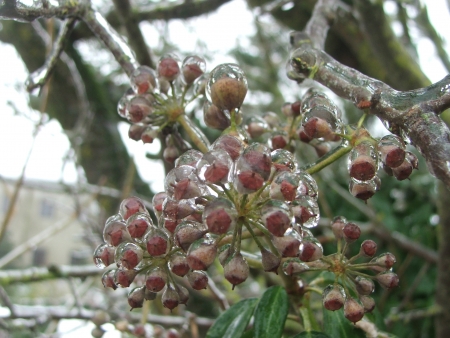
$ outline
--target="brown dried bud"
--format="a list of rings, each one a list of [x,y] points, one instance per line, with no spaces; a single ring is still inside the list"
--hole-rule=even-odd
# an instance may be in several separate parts
[[[187,261],[189,265],[192,270],[205,270],[213,263],[215,258],[217,254],[217,245],[212,241],[205,239],[201,238],[192,243],[187,253]]]
[[[361,234],[361,230],[359,226],[354,223],[350,222],[344,226],[343,231],[344,238],[348,243],[352,243],[358,239],[360,239],[359,238]]]
[[[246,95],[247,91],[247,87],[245,83],[236,79],[228,77],[222,77],[212,84],[211,89],[211,102],[221,109],[230,111],[241,106]]]
[[[128,303],[132,309],[129,310],[133,310],[135,308],[141,308],[145,299],[144,297],[145,291],[145,287],[137,287],[130,291],[128,295]]]
[[[355,279],[355,285],[357,292],[361,295],[370,295],[374,290],[375,286],[372,280],[364,277],[357,276]]]
[[[360,253],[363,255],[368,257],[372,257],[376,254],[377,248],[377,244],[372,240],[366,240],[361,244]]]
[[[364,296],[360,296],[360,300],[364,308],[364,312],[367,313],[371,312],[374,310],[375,306],[375,300],[371,297],[363,295]]]
[[[189,283],[193,289],[198,290],[206,289],[208,285],[208,277],[205,272],[201,271],[190,271],[186,276]]]
[[[277,256],[271,252],[266,249],[262,249],[264,250],[261,250],[262,260],[262,264],[264,271],[269,272],[274,272],[278,275],[277,271],[279,266],[281,262],[281,259]]]
[[[386,272],[380,274],[376,276],[376,280],[377,280],[379,284],[388,289],[390,289],[398,286],[399,282],[399,278],[398,275],[392,272]]]
[[[171,310],[172,310],[179,305],[180,301],[179,295],[176,291],[172,286],[168,285],[161,298],[163,306]]]

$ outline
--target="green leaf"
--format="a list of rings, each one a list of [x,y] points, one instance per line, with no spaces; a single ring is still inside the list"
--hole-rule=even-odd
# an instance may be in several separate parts
[[[284,327],[288,312],[288,297],[284,288],[280,286],[273,286],[266,290],[263,295],[255,310],[254,326],[255,334],[254,338],[277,338],[281,337]]]
[[[330,336],[334,338],[364,338],[366,337],[363,331],[355,327],[350,321],[346,319],[344,315],[343,310],[331,311],[327,310],[323,307],[324,328],[324,332]]]
[[[258,300],[257,298],[249,298],[240,301],[232,306],[220,315],[208,331],[206,337],[209,338],[233,338],[240,337],[246,328],[251,317]]]
[[[304,331],[304,332],[298,334],[291,338],[330,338],[330,336],[322,332],[312,331],[306,332],[308,331]]]
[[[243,338],[254,338],[254,330],[253,328],[249,330],[244,332],[242,336],[240,337]]]

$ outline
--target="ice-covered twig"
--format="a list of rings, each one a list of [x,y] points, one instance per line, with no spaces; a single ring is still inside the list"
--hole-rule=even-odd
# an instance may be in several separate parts
[[[57,38],[53,46],[52,50],[45,63],[42,67],[38,69],[29,75],[26,86],[28,91],[32,92],[31,91],[36,88],[40,88],[46,83],[52,72],[63,50],[66,39],[68,35],[73,27],[76,20],[75,18],[70,18],[63,22],[61,27]]]
[[[410,91],[397,91],[382,82],[367,76],[354,69],[340,63],[323,51],[313,48],[310,42],[302,43],[292,55],[290,60],[291,72],[299,79],[311,78],[327,87],[341,97],[351,101],[359,108],[368,108],[370,113],[376,115],[383,120],[399,125],[425,158],[429,169],[431,173],[446,184],[447,188],[450,188],[450,131],[438,114],[450,107],[450,75],[430,86]]]

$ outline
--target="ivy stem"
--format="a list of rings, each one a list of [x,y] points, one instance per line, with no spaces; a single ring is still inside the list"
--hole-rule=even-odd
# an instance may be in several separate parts
[[[324,168],[337,160],[352,150],[353,146],[349,145],[344,145],[342,144],[322,157],[315,163],[310,166],[305,168],[307,173],[312,174],[318,172]]]
[[[246,222],[244,222],[244,225],[247,229],[251,235],[253,239],[257,245],[258,247],[261,251],[264,250],[264,247],[258,238],[255,234],[251,226]]]
[[[177,120],[181,125],[188,135],[191,140],[197,147],[200,151],[204,153],[208,152],[208,148],[206,145],[199,136],[196,131],[192,129],[189,123],[185,114],[182,114],[178,116]]]
[[[311,322],[309,316],[308,310],[305,306],[301,306],[299,310],[303,319],[303,325],[306,332],[312,331],[311,330]]]
[[[311,291],[309,292],[314,292],[322,296],[323,292],[322,290],[316,287],[313,287],[309,286],[305,288],[305,292]]]

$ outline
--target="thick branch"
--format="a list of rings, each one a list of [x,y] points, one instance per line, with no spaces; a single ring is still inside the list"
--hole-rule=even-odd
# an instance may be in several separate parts
[[[13,20],[25,22],[30,22],[40,18],[51,18],[53,17],[64,18],[76,16],[80,16],[89,6],[89,2],[81,0],[79,1],[73,1],[69,0],[57,1],[63,5],[58,6],[54,6],[48,1],[35,1],[33,6],[26,6],[21,3],[18,7],[18,0],[6,0],[0,4],[0,19],[5,20]]]
[[[21,283],[41,281],[59,278],[77,277],[81,278],[103,274],[104,270],[98,268],[92,264],[93,265],[79,266],[54,266],[35,268],[37,267],[19,270],[0,270],[0,285],[6,286],[7,285],[20,282]]]
[[[324,52],[311,47],[308,41],[295,51],[291,59],[291,64],[296,78],[311,78],[327,87],[343,98],[351,101],[358,107],[370,107],[370,112],[382,119],[400,126],[426,159],[430,172],[445,183],[450,189],[450,167],[448,163],[450,156],[450,132],[448,128],[436,114],[440,113],[450,107],[450,76],[428,87],[406,92],[397,91],[380,81],[376,80],[338,62]]]
[[[133,14],[129,0],[114,0],[114,4],[121,21],[127,31],[128,41],[132,49],[135,51],[139,64],[148,66],[155,69],[155,65],[152,59],[140,28],[139,26],[139,22],[135,20]]]

